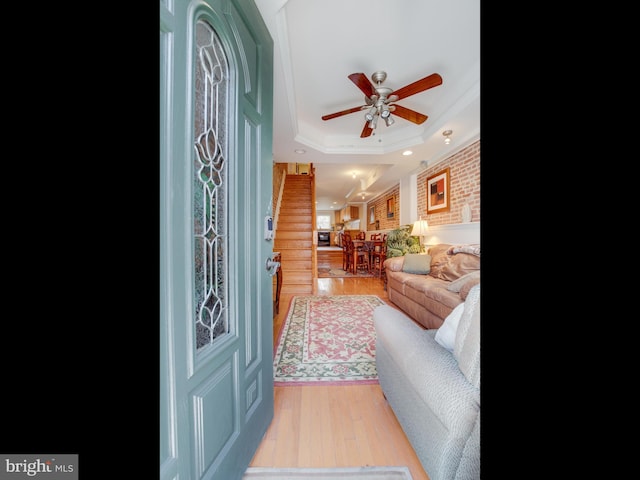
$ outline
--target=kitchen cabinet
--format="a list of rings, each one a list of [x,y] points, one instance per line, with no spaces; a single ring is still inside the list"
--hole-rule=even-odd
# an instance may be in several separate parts
[[[357,206],[352,206],[348,205],[341,209],[339,213],[340,215],[340,219],[339,223],[347,222],[359,219],[359,212],[360,208]]]
[[[340,210],[340,223],[344,223],[349,220],[349,219],[346,212],[347,207],[345,207]]]
[[[351,209],[350,210],[350,220],[355,220],[359,219],[360,208],[357,206],[348,206],[347,208]]]

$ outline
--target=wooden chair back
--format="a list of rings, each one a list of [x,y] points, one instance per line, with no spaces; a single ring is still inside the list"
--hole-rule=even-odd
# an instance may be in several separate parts
[[[350,234],[346,232],[343,236],[342,246],[343,252],[343,270],[348,271],[351,269],[352,260],[353,252],[354,245]]]
[[[371,256],[371,270],[377,274],[375,275],[382,276],[384,269],[384,262],[386,259],[387,248],[386,241],[386,234],[384,234],[381,240],[376,241],[374,249]]]

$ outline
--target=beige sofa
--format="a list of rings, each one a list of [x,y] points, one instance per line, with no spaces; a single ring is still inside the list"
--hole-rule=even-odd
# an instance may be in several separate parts
[[[410,254],[400,257],[389,258],[385,260],[386,287],[390,301],[427,329],[438,329],[454,308],[465,300],[470,289],[480,282],[480,246],[476,244],[468,245],[437,244],[429,248],[425,254]]]

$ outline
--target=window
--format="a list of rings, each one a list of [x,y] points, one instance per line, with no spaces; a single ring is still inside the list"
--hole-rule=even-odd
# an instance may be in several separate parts
[[[195,73],[194,132],[193,200],[194,256],[193,268],[195,275],[194,304],[196,345],[198,350],[212,344],[216,338],[229,334],[230,330],[228,317],[227,278],[227,164],[226,154],[227,148],[228,98],[233,98],[230,92],[228,66],[223,46],[215,32],[209,24],[201,20],[197,25],[195,34],[197,47],[194,53],[197,59]]]
[[[332,228],[331,219],[331,215],[317,215],[316,222],[316,226],[318,230],[331,230]]]

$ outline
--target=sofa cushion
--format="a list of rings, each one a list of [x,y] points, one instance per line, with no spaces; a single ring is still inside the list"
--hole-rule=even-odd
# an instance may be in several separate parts
[[[442,269],[448,262],[450,257],[447,253],[447,251],[451,245],[449,244],[438,244],[429,248],[428,254],[432,257],[431,266],[429,275],[435,278],[441,278],[440,273]]]
[[[419,274],[425,275],[429,273],[430,269],[431,260],[431,256],[426,254],[406,254],[404,257],[404,263],[403,261],[402,271],[406,273]]]
[[[468,282],[472,281],[477,278],[479,279],[480,271],[478,270],[470,273],[466,274],[455,280],[450,283],[447,287],[448,290],[454,292],[459,293],[464,286]]]
[[[456,333],[460,319],[464,310],[464,303],[461,303],[455,307],[451,313],[445,318],[444,322],[440,328],[438,328],[434,338],[441,345],[449,351],[453,352],[455,344]]]
[[[440,278],[451,281],[455,280],[468,273],[480,270],[480,257],[471,254],[463,253],[459,253],[450,256],[449,260],[446,265],[444,265],[440,273]]]
[[[461,252],[453,254],[448,254],[451,244],[437,244],[429,249],[429,254],[432,258],[429,275],[438,278],[449,281],[453,281],[465,275],[474,271],[480,270],[480,257],[474,254]]]
[[[428,275],[424,275],[406,274],[398,272],[391,275],[397,276],[402,275],[404,286],[403,293],[408,297],[419,303],[424,303],[425,297],[430,298],[449,307],[449,311],[442,317],[444,319],[450,312],[454,308],[461,302],[459,294],[448,291],[446,287],[448,282],[440,279],[436,279]]]
[[[469,292],[474,286],[479,284],[480,282],[480,277],[479,275],[475,278],[470,280],[464,284],[459,293],[460,296],[463,301],[467,298]]]

